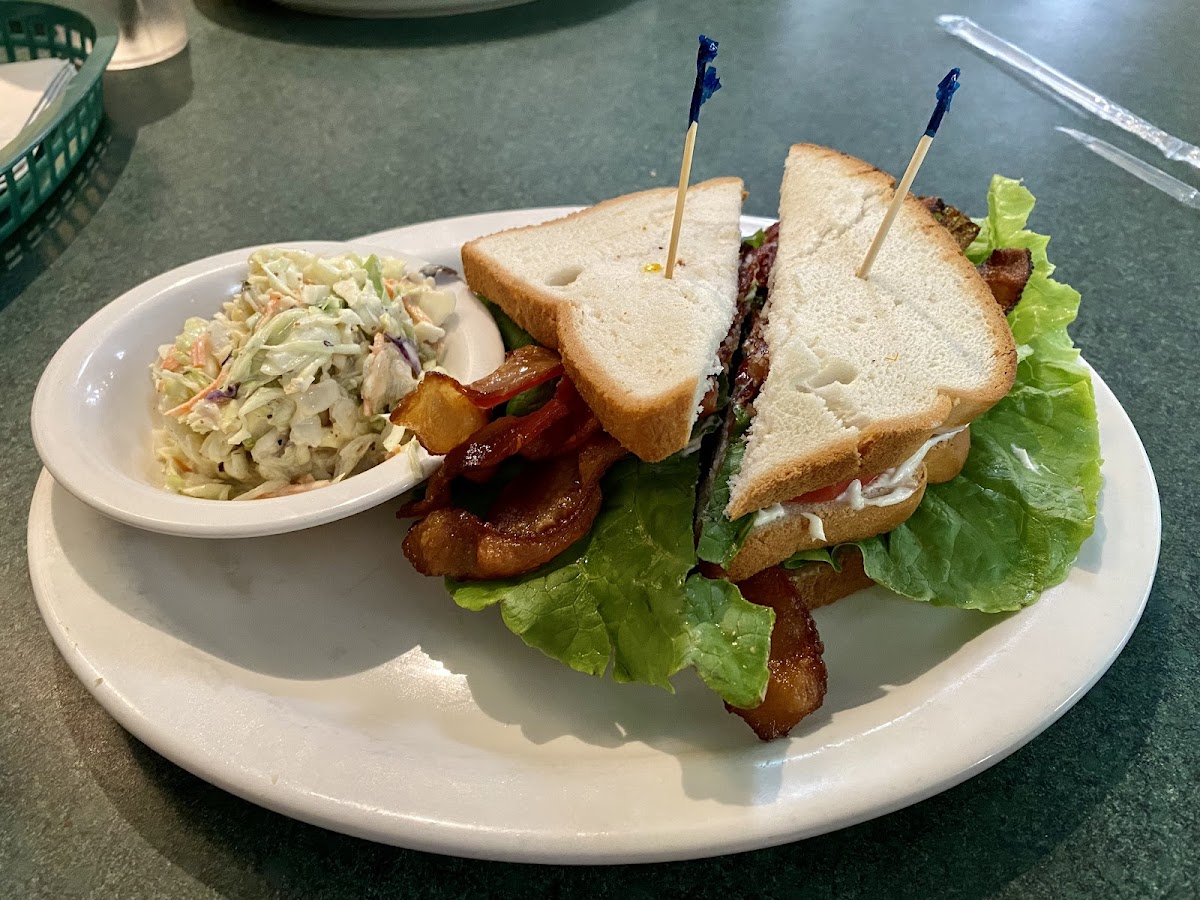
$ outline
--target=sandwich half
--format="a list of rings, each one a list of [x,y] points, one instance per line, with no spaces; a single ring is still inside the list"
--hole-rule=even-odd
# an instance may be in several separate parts
[[[662,686],[689,667],[765,740],[782,737],[823,702],[826,680],[823,646],[811,611],[874,582],[916,600],[990,612],[1017,610],[1063,579],[1094,525],[1099,484],[1099,442],[1090,378],[1066,332],[1079,295],[1051,278],[1045,237],[1024,229],[1033,196],[1012,179],[993,178],[987,216],[977,224],[938,200],[908,200],[869,281],[851,280],[894,188],[890,179],[865,164],[822,147],[792,149],[784,179],[781,224],[744,242],[737,272],[719,265],[737,296],[719,318],[706,319],[707,339],[682,378],[690,389],[672,444],[685,446],[657,463],[638,459],[613,437],[628,420],[610,416],[604,427],[573,381],[593,375],[569,355],[593,351],[564,340],[575,318],[621,323],[622,291],[561,292],[533,302],[474,271],[472,280],[537,336],[493,310],[510,352],[500,369],[466,386],[433,371],[390,415],[443,464],[398,513],[416,519],[402,542],[405,555],[421,573],[443,576],[456,604],[471,611],[497,606],[504,624],[524,642],[579,672]],[[549,258],[582,259],[608,236],[595,267],[613,272],[613,282],[643,289],[629,256],[652,276],[657,248],[596,210],[524,233]],[[516,241],[505,244],[505,272],[524,270],[527,283],[560,280]],[[698,441],[697,413],[725,405],[724,427]],[[682,295],[658,279],[641,296],[673,310]],[[648,348],[660,354],[690,339],[661,328]],[[625,357],[608,372],[636,372],[642,360]],[[682,269],[702,265],[686,243],[686,225]],[[654,329],[650,313],[632,322]],[[593,238],[579,239],[580,219]]]
[[[542,345],[559,351],[568,375],[607,433],[644,461],[658,461],[688,446],[703,408],[726,364],[719,353],[737,314],[740,231],[743,184],[739,178],[718,178],[695,185],[688,193],[674,278],[666,280],[663,267],[675,205],[674,189],[656,189],[619,197],[554,221],[484,236],[463,246],[463,274],[472,289],[498,306]]]
[[[1013,338],[1000,305],[951,232],[917,198],[907,197],[867,280],[854,274],[892,197],[893,179],[868,164],[828,148],[796,144],[789,153],[782,185],[777,247],[766,302],[750,326],[700,527],[700,555],[739,581],[800,552],[862,539],[892,530],[906,520],[920,503],[926,483],[954,478],[969,450],[969,423],[1003,398],[1013,385],[1017,360]]]

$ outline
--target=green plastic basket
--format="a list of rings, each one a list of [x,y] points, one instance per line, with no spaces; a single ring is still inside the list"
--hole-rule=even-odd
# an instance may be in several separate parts
[[[33,58],[54,57],[71,60],[78,70],[63,95],[32,121],[8,144],[0,148],[0,242],[15,232],[65,180],[94,137],[104,115],[101,77],[115,50],[118,38],[114,24],[96,15],[86,16],[76,11],[44,3],[0,1],[0,44],[5,56],[2,62],[14,62]]]

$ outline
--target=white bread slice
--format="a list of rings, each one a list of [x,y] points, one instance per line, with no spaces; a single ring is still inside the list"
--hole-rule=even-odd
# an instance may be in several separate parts
[[[926,485],[950,481],[960,473],[969,451],[970,441],[969,428],[954,437],[930,448],[915,476],[918,489],[903,502],[887,507],[868,506],[857,512],[844,502],[785,503],[783,515],[766,524],[753,526],[739,552],[730,563],[728,570],[730,579],[737,582],[784,561],[797,552],[864,539],[892,530],[907,521],[923,498]],[[816,536],[805,513],[820,517],[824,539]]]
[[[549,223],[496,233],[468,243],[462,249],[464,275],[472,290],[493,301],[544,345],[558,349],[571,378],[606,430],[631,452],[648,461],[658,461],[686,446],[710,377],[718,373],[717,352],[735,313],[741,232],[742,180],[722,177],[695,185],[688,193],[674,278],[666,280],[663,269],[672,224],[676,190],[656,189],[616,198]]]
[[[731,581],[738,582],[766,568],[783,562],[795,553],[860,540],[890,531],[900,526],[913,514],[923,498],[927,482],[926,470],[923,464],[915,475],[919,487],[904,501],[887,507],[869,506],[856,512],[847,504],[830,501],[817,503],[787,503],[783,516],[768,524],[753,528],[738,554],[730,563],[727,570]],[[803,513],[813,514],[822,521],[823,537],[814,533]]]
[[[959,475],[969,454],[971,437],[971,430],[969,426],[949,440],[935,445],[927,453],[925,459],[928,483],[937,484],[950,481]]]
[[[742,467],[733,479],[727,513],[731,519],[830,484],[891,468],[912,454],[935,430],[965,424],[992,406],[1010,390],[1016,372],[1016,354],[1011,332],[988,288],[947,231],[913,197],[907,197],[867,280],[855,275],[892,196],[894,180],[864,162],[823,147],[797,144],[790,149],[781,190],[779,249],[770,281],[765,335],[770,349],[770,372],[758,398]]]

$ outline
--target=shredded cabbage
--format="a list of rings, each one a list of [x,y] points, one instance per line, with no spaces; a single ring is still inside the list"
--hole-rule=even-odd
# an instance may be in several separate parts
[[[249,257],[249,274],[240,291],[212,319],[188,318],[175,342],[161,346],[151,369],[162,424],[155,432],[155,452],[163,466],[165,487],[183,495],[211,499],[251,499],[297,492],[343,480],[402,452],[417,467],[412,434],[391,424],[388,414],[400,399],[412,391],[426,371],[440,370],[446,322],[455,309],[454,295],[437,289],[433,278],[407,271],[403,260],[346,254],[324,258],[301,250],[259,249]]]

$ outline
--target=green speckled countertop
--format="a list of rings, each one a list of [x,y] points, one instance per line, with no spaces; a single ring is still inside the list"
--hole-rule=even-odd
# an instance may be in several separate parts
[[[1176,134],[1200,142],[1200,18],[1194,0],[983,3],[767,0],[547,0],[509,11],[420,23],[359,23],[307,18],[249,0],[199,0],[189,16],[190,48],[169,64],[107,78],[111,122],[84,163],[85,176],[0,253],[0,444],[3,448],[0,585],[0,897],[231,897],[518,896],[813,896],[1192,897],[1200,893],[1200,605],[1197,390],[1200,386],[1200,214],[1149,188],[1051,130],[1060,123],[1092,131],[1197,184],[1200,174],[1169,162],[1111,127],[1081,118],[1009,77],[935,28],[934,16],[948,10],[968,14]],[[427,219],[504,208],[590,202],[645,186],[670,184],[676,172],[695,33],[719,37],[724,89],[707,109],[693,177],[738,173],[748,182],[748,214],[772,214],[786,147],[797,139],[830,144],[896,172],[908,158],[939,78],[951,64],[962,65],[964,87],[917,185],[978,212],[992,172],[1021,176],[1038,197],[1034,227],[1051,234],[1059,275],[1085,296],[1074,336],[1138,427],[1162,488],[1163,540],[1159,574],[1143,620],[1114,667],[1073,710],[1023,750],[963,785],[891,816],[823,837],[739,856],[667,865],[569,869],[472,862],[383,847],[291,821],[226,794],[166,762],[116,725],[67,670],[38,616],[25,563],[25,520],[38,466],[27,417],[36,379],[58,345],[96,309],[153,274],[228,248],[287,238],[343,238]]]

